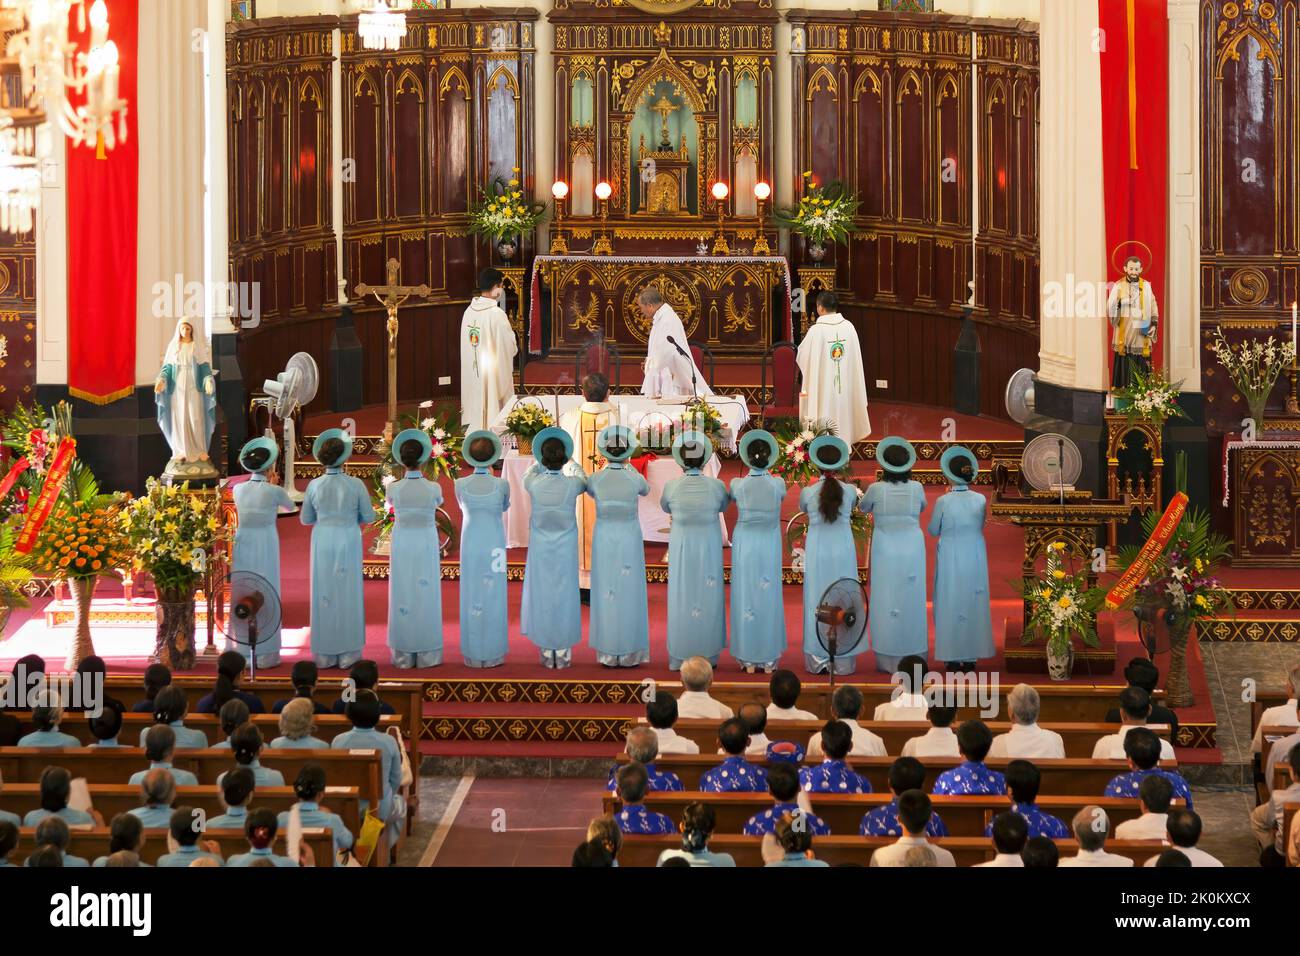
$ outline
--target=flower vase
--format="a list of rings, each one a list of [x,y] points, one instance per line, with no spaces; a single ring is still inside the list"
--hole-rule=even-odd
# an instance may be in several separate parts
[[[1257,434],[1262,433],[1265,427],[1265,417],[1266,411],[1267,399],[1266,397],[1256,401],[1252,401],[1248,400],[1249,414],[1255,425],[1255,430]]]
[[[1075,656],[1073,644],[1068,640],[1062,643],[1049,639],[1046,644],[1046,656],[1049,678],[1054,681],[1067,681],[1071,678]]]
[[[153,659],[175,671],[193,669],[196,655],[195,640],[195,585],[186,586],[158,589],[156,608],[156,644]]]
[[[1195,699],[1190,686],[1187,659],[1187,647],[1193,630],[1191,617],[1170,611],[1165,618],[1170,648],[1170,666],[1165,680],[1166,706],[1173,708],[1182,708],[1194,706]]]
[[[824,260],[827,251],[824,245],[818,242],[810,242],[807,247],[807,254],[809,259],[815,263],[820,263]]]
[[[530,457],[533,455],[532,438],[517,437],[518,453],[524,457]]]
[[[67,671],[75,671],[81,661],[95,654],[90,628],[90,617],[93,598],[99,577],[95,576],[87,578],[69,578],[69,586],[74,606],[74,635],[68,651],[65,666]]]
[[[516,241],[509,239],[503,239],[497,243],[497,250],[503,264],[509,264],[515,255],[518,247]]]

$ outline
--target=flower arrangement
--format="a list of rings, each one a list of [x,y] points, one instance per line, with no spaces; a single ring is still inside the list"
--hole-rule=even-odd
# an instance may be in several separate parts
[[[1257,428],[1263,428],[1266,403],[1281,373],[1296,363],[1296,347],[1294,342],[1279,343],[1272,335],[1265,341],[1253,339],[1234,346],[1226,340],[1220,328],[1212,348],[1217,359],[1247,403]]]
[[[21,515],[26,513],[28,503],[40,490],[62,439],[73,435],[71,405],[61,401],[48,411],[37,403],[27,407],[19,403],[8,416],[0,419],[0,447],[11,459],[0,471],[0,480],[4,479],[12,467],[27,463],[15,476],[11,486],[0,501],[0,514]],[[93,473],[80,459],[74,459],[68,480],[64,485],[61,497],[69,502],[94,496],[86,494],[88,486],[94,484]]]
[[[518,176],[520,170],[516,167],[513,171],[516,178],[505,181],[498,177],[480,192],[480,198],[469,211],[468,228],[474,234],[508,242],[533,231],[544,216],[547,207],[546,203],[528,199],[523,194]]]
[[[514,436],[518,442],[520,454],[531,454],[531,442],[543,430],[556,424],[554,416],[540,405],[532,402],[521,402],[515,406],[507,416],[505,423],[507,434]]]
[[[1038,583],[1020,589],[1030,616],[1021,642],[1027,644],[1044,637],[1050,655],[1063,659],[1069,655],[1073,638],[1077,638],[1087,646],[1095,648],[1099,646],[1096,622],[1097,613],[1104,599],[1104,592],[1099,588],[1089,586],[1086,572],[1068,570],[1065,565],[1065,543],[1055,541],[1048,550],[1044,576]]]
[[[0,523],[0,635],[2,635],[11,610],[15,608],[25,608],[28,604],[26,589],[32,578],[31,559],[27,556],[17,553],[14,549],[17,531],[13,520]]]
[[[421,417],[417,414],[400,416],[394,430],[394,435],[411,428],[419,428],[428,435],[432,448],[431,456],[422,469],[424,475],[431,480],[456,477],[462,465],[460,456],[464,435],[464,429],[455,413],[447,413],[442,415]],[[404,473],[405,469],[397,459],[395,451],[389,443],[381,441],[375,446],[381,463],[376,475],[381,480],[385,475],[394,478]]]
[[[802,422],[788,419],[774,424],[769,429],[776,439],[780,450],[779,458],[771,469],[771,473],[788,483],[803,487],[820,480],[821,472],[809,454],[809,447],[816,438],[833,433],[831,422],[821,421]]]
[[[842,183],[836,182],[824,185],[816,185],[811,171],[804,171],[803,176],[804,193],[796,206],[776,209],[775,214],[776,221],[815,244],[839,243],[847,240],[860,204]]]
[[[1169,622],[1172,627],[1189,627],[1197,621],[1236,610],[1230,592],[1215,574],[1217,567],[1232,553],[1229,539],[1213,532],[1210,515],[1202,509],[1189,510],[1184,515],[1168,546],[1134,593],[1133,604],[1166,605],[1175,618]],[[1142,525],[1144,537],[1149,538],[1154,534],[1160,515],[1154,508],[1144,515]],[[1121,571],[1137,558],[1140,549],[1137,545],[1120,549]]]
[[[71,502],[60,500],[41,531],[32,554],[34,568],[39,575],[56,580],[86,581],[112,573],[127,566],[131,561],[130,543],[121,526],[120,516],[126,500],[124,496],[97,494],[87,499]]]
[[[121,525],[134,551],[133,566],[150,574],[159,592],[184,593],[194,588],[205,573],[215,545],[225,539],[219,516],[219,501],[214,495],[190,494],[188,484],[166,486],[152,477],[147,484],[145,495],[129,502],[122,511]]]
[[[1134,384],[1115,393],[1117,398],[1125,402],[1129,425],[1139,420],[1153,422],[1161,427],[1171,418],[1188,418],[1176,401],[1181,393],[1181,383],[1171,384],[1158,369],[1149,374],[1135,373]]]
[[[697,431],[709,436],[716,452],[721,444],[723,424],[720,412],[703,398],[696,398],[685,405],[678,424],[682,431]]]

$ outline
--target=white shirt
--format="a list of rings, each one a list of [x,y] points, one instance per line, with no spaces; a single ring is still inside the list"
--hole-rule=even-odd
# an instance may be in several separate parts
[[[1014,854],[997,853],[993,860],[974,865],[978,867],[1023,867],[1024,863],[1020,855]]]
[[[927,846],[935,857],[935,865],[939,867],[956,867],[955,860],[951,852],[944,848],[931,843],[923,836],[915,837],[905,835],[891,845],[879,848],[873,853],[869,863],[869,867],[902,867],[908,850],[915,846]]]
[[[909,739],[902,748],[901,756],[920,758],[927,757],[959,757],[960,753],[956,733],[949,727],[933,727],[924,735]]]
[[[658,749],[660,754],[700,754],[700,747],[695,741],[677,734],[673,728],[652,728],[658,740]]]
[[[1300,731],[1275,742],[1269,750],[1265,768],[1265,787],[1271,793],[1277,764],[1289,762],[1289,758],[1291,751],[1295,746],[1300,745]]]
[[[1171,848],[1183,853],[1189,860],[1193,868],[1204,868],[1223,867],[1222,863],[1211,855],[1195,847],[1188,848],[1171,845]],[[1158,854],[1145,861],[1144,867],[1153,867],[1157,864]]]
[[[795,707],[787,708],[780,708],[772,702],[766,707],[768,721],[781,720],[789,721],[800,720],[819,720],[817,715]]]
[[[1035,723],[1030,725],[1014,724],[1009,732],[994,737],[988,757],[992,759],[1017,758],[1029,759],[1036,758],[1065,758],[1065,750],[1063,740],[1060,734],[1041,727]]]
[[[734,715],[732,710],[728,707],[710,696],[707,691],[695,691],[683,690],[678,699],[678,713],[680,718],[710,718],[722,720],[730,719]]]
[[[1124,741],[1127,734],[1134,727],[1147,725],[1123,725],[1118,733],[1101,737],[1094,747],[1092,758],[1118,760],[1127,758],[1124,750]],[[1161,735],[1155,724],[1147,728],[1156,732],[1161,745],[1160,761],[1172,761],[1176,759],[1174,750],[1171,743]],[[1158,725],[1167,731],[1167,725]]]
[[[1254,812],[1260,815],[1259,820],[1260,825],[1271,829],[1274,834],[1273,840],[1276,851],[1281,855],[1285,855],[1284,836],[1282,827],[1285,816],[1285,805],[1290,802],[1300,802],[1300,782],[1295,782],[1283,790],[1274,790],[1267,801]]]
[[[901,694],[896,698],[878,705],[875,710],[873,717],[874,721],[923,721],[927,719],[928,707],[928,702],[923,694]]]
[[[849,726],[852,732],[853,742],[849,756],[867,757],[888,756],[883,739],[860,725],[855,719],[837,718],[840,722]],[[816,732],[811,738],[807,750],[807,755],[811,758],[819,758],[823,757],[821,734]]]
[[[1115,839],[1120,840],[1166,840],[1168,813],[1158,813],[1144,812],[1140,817],[1128,820],[1117,825],[1115,829]]]
[[[1112,867],[1117,868],[1134,866],[1134,861],[1127,857],[1109,853],[1103,850],[1089,851],[1081,849],[1075,857],[1061,859],[1058,864],[1059,867]]]
[[[1288,700],[1286,704],[1267,708],[1262,714],[1252,742],[1253,751],[1257,753],[1262,752],[1264,743],[1262,733],[1264,727],[1295,727],[1300,726],[1300,709],[1297,704],[1297,699],[1293,698]]]

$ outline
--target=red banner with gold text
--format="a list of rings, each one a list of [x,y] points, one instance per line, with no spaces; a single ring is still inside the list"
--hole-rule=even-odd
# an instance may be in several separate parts
[[[1121,607],[1132,595],[1134,591],[1148,575],[1152,566],[1168,546],[1185,513],[1189,499],[1185,493],[1178,492],[1174,496],[1157,525],[1153,534],[1143,546],[1136,558],[1108,593],[1104,605],[1111,610]]]
[[[21,554],[31,554],[42,528],[52,512],[76,456],[76,440],[71,438],[64,438],[60,444],[40,492],[34,504],[28,510],[24,524],[18,535],[15,550]]]

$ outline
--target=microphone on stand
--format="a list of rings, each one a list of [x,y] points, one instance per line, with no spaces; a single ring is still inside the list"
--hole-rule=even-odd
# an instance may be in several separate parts
[[[690,364],[691,369],[692,387],[692,400],[700,398],[699,397],[695,366],[693,358],[676,340],[672,335],[668,335],[665,340],[676,349],[680,356],[687,359]]]
[[[690,356],[688,354],[676,340],[673,336],[670,335],[666,337],[667,342],[673,346],[679,354],[686,358]]]

